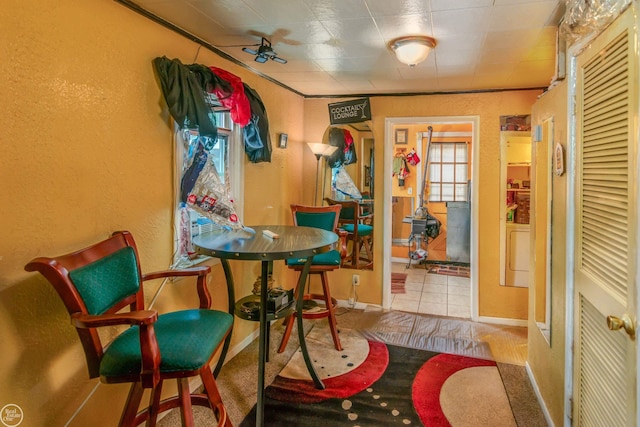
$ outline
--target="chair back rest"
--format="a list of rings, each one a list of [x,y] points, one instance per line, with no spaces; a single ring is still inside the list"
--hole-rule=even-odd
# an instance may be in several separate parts
[[[291,207],[294,225],[299,226],[305,226],[322,229],[335,232],[338,227],[339,218],[341,209],[341,205],[331,206],[311,206],[292,204]]]
[[[341,206],[339,221],[340,224],[354,224],[356,227],[360,220],[360,204],[356,201],[339,201],[329,198],[325,198],[325,200],[331,207],[336,205]]]
[[[60,296],[70,315],[77,313],[96,315],[109,313],[115,313],[128,306],[133,310],[144,310],[144,299],[141,274],[136,246],[131,234],[127,232],[116,232],[110,238],[75,252],[55,257],[39,257],[29,262],[24,269],[28,271],[38,271],[50,282]],[[91,378],[98,376],[99,363],[103,353],[103,346],[96,328],[76,328],[84,349]]]
[[[368,204],[363,204],[362,207],[361,211],[363,215],[368,215],[372,213],[372,205],[367,203]],[[365,200],[371,200],[371,196],[369,191],[364,191],[362,192],[361,193],[363,202]]]

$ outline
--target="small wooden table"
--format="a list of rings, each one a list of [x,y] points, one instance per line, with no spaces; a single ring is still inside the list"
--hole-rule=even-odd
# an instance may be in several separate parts
[[[255,234],[246,230],[219,231],[203,234],[192,239],[197,253],[221,259],[228,287],[233,289],[233,280],[227,260],[261,261],[260,327],[259,336],[258,387],[256,414],[256,426],[264,426],[264,378],[267,355],[267,309],[266,305],[269,262],[291,258],[307,258],[306,262],[299,278],[299,289],[303,289],[314,255],[326,252],[332,249],[338,240],[338,236],[332,232],[316,228],[297,226],[254,226]],[[296,303],[298,332],[301,350],[308,370],[317,388],[324,389],[324,385],[317,374],[309,356],[304,335],[302,309],[304,292],[299,292]],[[266,230],[276,233],[279,238],[271,238],[262,233]]]

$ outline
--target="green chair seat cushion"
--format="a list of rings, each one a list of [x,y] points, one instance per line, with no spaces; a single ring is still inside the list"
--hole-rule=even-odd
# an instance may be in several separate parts
[[[161,357],[160,372],[164,373],[195,370],[207,363],[233,323],[233,316],[228,313],[219,311],[202,309],[193,309],[168,313],[159,316],[154,326]],[[138,326],[132,326],[114,340],[106,350],[100,364],[100,376],[107,377],[139,374],[141,370],[141,356]]]
[[[373,230],[373,226],[368,225],[364,224],[359,224],[358,227],[358,235],[361,236],[367,236],[371,235]],[[354,224],[345,224],[340,227],[341,228],[349,233],[353,233],[354,231]]]
[[[312,265],[341,265],[341,259],[339,251],[335,250],[332,250],[327,252],[319,254],[314,256],[312,261]],[[302,265],[306,262],[306,258],[291,258],[286,261],[288,266],[297,266]]]

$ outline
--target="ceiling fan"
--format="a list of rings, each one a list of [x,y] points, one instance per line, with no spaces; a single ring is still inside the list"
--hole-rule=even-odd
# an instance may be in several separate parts
[[[276,53],[271,46],[271,42],[266,39],[267,38],[262,37],[262,41],[260,45],[255,46],[259,46],[257,50],[246,47],[242,49],[243,51],[251,54],[256,56],[254,61],[261,63],[265,63],[270,59],[274,61],[282,64],[286,64],[288,62],[285,59],[278,57]]]

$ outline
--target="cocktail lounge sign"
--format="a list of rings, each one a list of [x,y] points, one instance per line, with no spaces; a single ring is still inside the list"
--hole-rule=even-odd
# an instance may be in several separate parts
[[[369,98],[363,98],[342,102],[329,104],[330,124],[344,124],[360,122],[371,120],[371,115]]]

